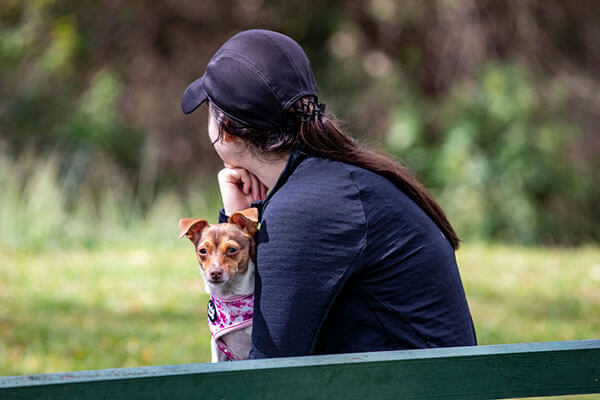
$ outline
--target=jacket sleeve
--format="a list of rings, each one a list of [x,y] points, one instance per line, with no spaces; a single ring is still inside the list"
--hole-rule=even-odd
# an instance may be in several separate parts
[[[228,222],[228,219],[229,217],[225,212],[224,208],[221,208],[218,215],[218,223],[224,223]]]
[[[258,239],[255,309],[250,358],[264,358],[313,354],[320,330],[331,306],[347,280],[362,267],[364,250],[366,243],[366,220],[359,193],[346,170],[342,167],[337,166],[326,174],[319,170],[316,176],[303,172],[300,179],[292,179],[272,197],[263,214]]]

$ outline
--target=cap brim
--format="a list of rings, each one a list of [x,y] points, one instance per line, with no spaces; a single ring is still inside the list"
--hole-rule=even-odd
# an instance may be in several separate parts
[[[189,114],[192,112],[208,99],[206,91],[204,88],[203,82],[204,76],[203,76],[190,84],[185,90],[182,102],[182,110],[185,114]]]

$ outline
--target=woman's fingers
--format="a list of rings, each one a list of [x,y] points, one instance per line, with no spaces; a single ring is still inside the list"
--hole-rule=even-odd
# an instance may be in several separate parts
[[[250,174],[251,181],[252,183],[251,187],[251,191],[252,201],[254,202],[259,200],[260,198],[260,181],[252,174]]]
[[[227,214],[230,215],[234,212],[248,208],[252,201],[248,194],[251,189],[251,179],[247,171],[237,168],[225,168],[218,173],[218,180],[224,207]]]
[[[252,197],[253,201],[256,201],[265,199],[267,195],[268,189],[256,176],[250,173],[250,176],[252,180]]]
[[[229,216],[234,212],[242,210],[250,207],[251,203],[266,198],[268,188],[254,175],[245,169],[235,167],[229,169],[227,164],[226,167],[218,173],[218,179],[224,206],[226,212]]]
[[[240,178],[243,194],[247,195],[251,194],[252,184],[252,179],[251,175],[247,170],[239,168],[235,170],[238,171]]]
[[[261,200],[266,198],[268,189],[263,183],[259,181],[260,193],[260,198]]]
[[[223,176],[224,183],[237,186],[241,192],[245,195],[249,195],[252,185],[252,179],[250,174],[247,170],[240,168],[224,168],[219,174]]]

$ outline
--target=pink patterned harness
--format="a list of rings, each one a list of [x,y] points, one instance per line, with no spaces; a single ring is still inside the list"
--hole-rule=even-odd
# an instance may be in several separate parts
[[[246,296],[241,296],[225,299],[217,297],[211,294],[207,309],[209,329],[213,338],[220,349],[227,357],[230,360],[235,360],[234,355],[224,342],[221,337],[226,334],[252,325],[253,315],[254,298],[253,294]]]

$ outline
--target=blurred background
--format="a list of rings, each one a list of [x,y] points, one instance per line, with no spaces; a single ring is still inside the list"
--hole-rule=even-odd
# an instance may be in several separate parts
[[[481,343],[589,338],[600,334],[600,133],[600,8],[578,0],[365,0],[361,1],[181,0],[105,0],[86,2],[70,0],[0,0],[0,375],[201,361],[208,360],[208,332],[203,321],[205,303],[191,248],[176,240],[178,218],[192,216],[215,218],[220,205],[215,172],[221,167],[208,142],[206,107],[184,117],[179,105],[186,86],[202,74],[210,57],[233,33],[250,28],[270,28],[293,36],[307,51],[319,84],[320,99],[350,133],[368,148],[387,151],[412,168],[440,202],[465,244],[457,253]]]

